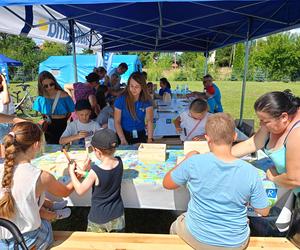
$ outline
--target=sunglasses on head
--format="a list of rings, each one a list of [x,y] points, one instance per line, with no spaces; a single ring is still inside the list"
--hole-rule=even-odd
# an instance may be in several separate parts
[[[55,83],[54,82],[47,84],[43,84],[43,88],[46,88],[44,89],[55,86]]]

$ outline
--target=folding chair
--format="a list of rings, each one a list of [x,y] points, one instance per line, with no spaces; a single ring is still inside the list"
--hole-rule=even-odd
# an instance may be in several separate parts
[[[12,222],[6,219],[0,218],[0,227],[3,227],[7,229],[13,236],[15,242],[14,247],[15,250],[17,250],[19,249],[18,246],[22,246],[20,247],[24,250],[29,250],[26,245],[23,237],[20,231],[16,225]]]

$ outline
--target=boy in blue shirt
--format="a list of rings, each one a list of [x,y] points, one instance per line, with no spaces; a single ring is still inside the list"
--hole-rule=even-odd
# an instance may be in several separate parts
[[[255,212],[263,216],[267,216],[269,212],[269,205],[267,196],[257,171],[252,165],[244,161],[234,157],[231,153],[232,142],[237,138],[234,121],[230,115],[223,113],[218,113],[209,117],[206,124],[206,138],[211,152],[206,154],[200,154],[195,151],[189,153],[184,161],[175,167],[167,173],[163,181],[164,187],[168,189],[175,189],[182,185],[187,185],[191,197],[188,206],[187,212],[178,217],[176,221],[172,224],[170,231],[178,235],[195,249],[211,250],[218,249],[246,249],[249,241],[250,231],[247,218],[247,205],[249,203],[254,208]]]

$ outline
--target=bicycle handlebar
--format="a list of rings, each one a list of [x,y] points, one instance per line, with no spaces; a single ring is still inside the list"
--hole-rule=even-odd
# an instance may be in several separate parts
[[[23,90],[25,90],[29,87],[31,86],[28,84],[17,84],[16,87],[22,87]]]

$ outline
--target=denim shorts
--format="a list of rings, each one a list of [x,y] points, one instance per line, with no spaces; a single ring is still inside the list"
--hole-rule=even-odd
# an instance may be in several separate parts
[[[39,229],[22,234],[27,247],[30,249],[34,247],[35,247],[36,250],[45,250],[49,248],[53,241],[53,234],[51,224],[49,221],[43,220]],[[12,237],[11,239],[5,240],[0,240],[0,249],[3,250],[14,250],[14,240]],[[16,249],[22,250],[23,249],[19,246],[20,247]]]
[[[3,140],[4,136],[8,134],[10,132],[11,128],[11,124],[5,123],[0,123],[0,144],[3,144]]]

